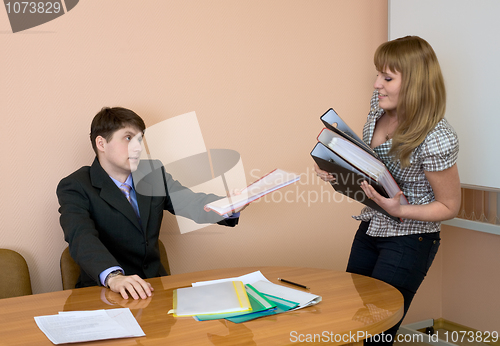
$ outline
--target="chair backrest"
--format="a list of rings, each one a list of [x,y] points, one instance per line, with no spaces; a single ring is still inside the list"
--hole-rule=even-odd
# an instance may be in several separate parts
[[[63,290],[74,289],[80,275],[80,267],[76,263],[71,256],[69,252],[69,247],[66,247],[62,253],[60,261],[60,266]]]
[[[160,255],[160,260],[168,275],[171,275],[166,249],[163,243],[160,239],[158,239]]]
[[[61,255],[60,264],[63,290],[74,289],[79,277],[80,273],[80,267],[76,263],[71,256],[69,252],[69,248],[67,246]],[[169,276],[171,274],[169,266],[168,259],[165,247],[161,240],[158,240],[160,253],[160,259],[162,264],[166,270]]]
[[[32,294],[32,291],[29,270],[26,262],[22,255],[15,251],[7,249],[0,249],[0,298],[5,298],[14,297]]]

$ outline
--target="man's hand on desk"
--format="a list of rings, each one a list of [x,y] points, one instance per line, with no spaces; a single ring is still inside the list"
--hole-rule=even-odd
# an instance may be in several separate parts
[[[105,292],[103,301],[107,304],[114,305],[118,305],[124,308],[128,308],[132,310],[144,309],[148,306],[152,299],[152,296],[145,299],[139,299],[135,300],[131,299],[123,299],[120,293],[114,292],[106,288],[102,288]]]
[[[150,283],[145,281],[137,275],[125,276],[121,275],[111,277],[108,281],[108,286],[113,292],[120,293],[124,299],[128,299],[130,294],[133,299],[146,299],[152,295],[153,288]]]

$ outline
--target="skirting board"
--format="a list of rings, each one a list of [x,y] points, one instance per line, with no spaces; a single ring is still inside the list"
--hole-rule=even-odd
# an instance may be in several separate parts
[[[458,218],[454,218],[454,219],[443,221],[442,224],[448,225],[460,228],[468,229],[493,234],[500,235],[500,226],[495,224],[486,223],[486,222],[475,221]]]
[[[500,346],[500,339],[487,334],[487,332],[481,332],[475,329],[446,320],[441,318],[435,320],[431,319],[418,322],[401,326],[398,331],[399,334],[414,335],[418,335],[417,340],[436,346],[457,346],[453,341],[470,338],[475,341],[479,341],[492,346]],[[425,332],[426,328],[428,328],[433,326],[434,330],[443,329],[449,332],[446,339],[428,336]],[[489,331],[489,333],[493,332],[500,333],[500,331]],[[483,340],[483,338],[488,338],[488,340]]]

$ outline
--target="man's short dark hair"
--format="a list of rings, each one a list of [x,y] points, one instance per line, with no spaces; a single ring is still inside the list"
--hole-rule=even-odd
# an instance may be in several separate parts
[[[97,156],[96,137],[101,136],[109,142],[116,131],[128,126],[136,128],[144,133],[146,127],[144,122],[141,117],[131,110],[120,107],[104,107],[95,116],[91,124],[90,138],[94,152],[95,152]]]

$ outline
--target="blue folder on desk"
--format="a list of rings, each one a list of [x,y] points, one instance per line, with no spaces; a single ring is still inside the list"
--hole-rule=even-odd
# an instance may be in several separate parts
[[[253,312],[248,314],[227,318],[226,319],[234,323],[240,323],[249,321],[260,317],[272,315],[288,311],[297,307],[299,304],[295,302],[289,301],[284,299],[263,294],[267,299],[276,305],[276,308],[269,310],[262,311],[258,312]]]

